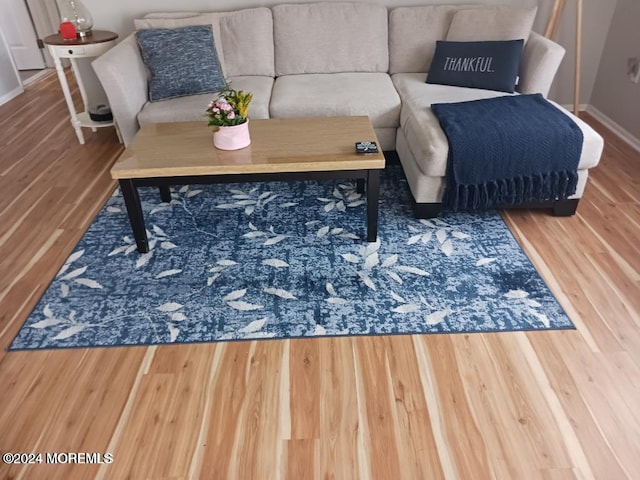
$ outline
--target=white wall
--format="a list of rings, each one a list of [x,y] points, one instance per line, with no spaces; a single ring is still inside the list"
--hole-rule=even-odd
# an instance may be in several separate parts
[[[592,105],[610,119],[626,130],[634,137],[640,140],[640,84],[632,83],[627,76],[627,60],[631,57],[640,57],[640,0],[619,0],[605,46],[592,97]]]
[[[22,86],[13,62],[9,48],[6,42],[2,31],[0,31],[0,104],[4,103],[22,92]]]
[[[112,30],[123,36],[129,34],[133,29],[132,20],[150,12],[173,11],[220,11],[263,6],[269,6],[280,3],[306,3],[311,0],[183,0],[179,2],[172,0],[111,0],[107,2],[100,0],[83,0],[93,16],[95,28]],[[584,7],[583,78],[581,92],[581,103],[589,103],[592,90],[609,26],[617,0],[584,0]],[[560,26],[557,41],[567,49],[567,54],[551,92],[551,98],[563,104],[573,104],[573,69],[575,37],[575,0],[568,0]],[[538,32],[543,32],[555,0],[355,0],[364,3],[384,4],[389,7],[432,4],[468,4],[472,3],[495,4],[510,4],[518,6],[527,6],[538,5],[538,15],[533,28]]]

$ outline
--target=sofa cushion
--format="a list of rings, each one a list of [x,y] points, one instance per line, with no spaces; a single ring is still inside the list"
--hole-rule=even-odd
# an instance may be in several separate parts
[[[523,47],[523,39],[518,40],[471,42],[458,42],[438,41],[431,67],[427,79],[427,83],[467,87],[501,91],[513,93],[515,89]]]
[[[507,95],[501,92],[461,87],[429,84],[424,83],[424,74],[396,74],[391,77],[402,99],[401,128],[411,151],[416,160],[418,167],[423,174],[431,176],[445,176],[448,154],[448,141],[436,117],[432,112],[430,107],[432,103],[445,103],[466,101]]]
[[[274,61],[273,23],[271,10],[267,8],[254,8],[231,12],[220,19],[220,28],[223,48],[225,55],[227,69],[226,74],[230,76],[244,76],[248,75],[269,76],[275,76]]]
[[[143,60],[150,72],[149,85],[149,98],[152,102],[176,97],[206,93],[217,91],[224,87],[225,82],[213,42],[213,34],[211,26],[193,26],[176,29],[149,29],[136,32],[136,38],[140,47]]]
[[[306,74],[283,76],[276,79],[273,90],[270,108],[270,117],[298,117],[368,115],[374,127],[395,127],[399,126],[400,110],[400,99],[388,74],[381,73],[337,73],[333,74]]]
[[[388,72],[388,60],[387,9],[380,5],[334,2],[325,3],[295,4],[278,5],[273,7],[275,58],[276,76],[311,73],[372,72]]]
[[[399,73],[391,76],[394,86],[397,90],[403,104],[403,109],[408,104],[419,104],[418,108],[429,108],[432,103],[460,102],[486,98],[491,98],[508,94],[503,92],[494,91],[461,87],[430,84],[425,84],[426,74],[422,73]],[[401,113],[401,124],[403,119],[403,113]]]
[[[479,41],[502,40],[527,39],[532,29],[537,10],[536,6],[528,8],[501,6],[481,7],[474,8],[461,8],[453,17],[446,39],[450,41]]]
[[[451,5],[400,7],[391,10],[389,14],[389,70],[390,74],[399,73],[411,73],[428,72],[436,46],[436,41],[445,39],[452,19],[459,7]]]
[[[140,19],[134,19],[134,26],[136,30],[165,28],[166,29],[172,29],[198,25],[211,25],[213,33],[214,42],[219,62],[223,72],[226,76],[226,69],[219,24],[219,20],[223,13],[212,13],[202,14],[190,12],[176,12],[174,13],[151,13]]]
[[[207,105],[214,95],[210,94],[204,94],[172,99],[160,102],[146,103],[138,115],[138,121],[140,125],[152,123],[159,123],[189,121],[201,121],[205,127],[207,122],[204,116]],[[249,117],[254,118],[269,118],[269,101],[274,81],[272,77],[260,76],[239,76],[237,77],[229,77],[228,81],[233,88],[249,92],[253,92],[254,96],[249,108]]]

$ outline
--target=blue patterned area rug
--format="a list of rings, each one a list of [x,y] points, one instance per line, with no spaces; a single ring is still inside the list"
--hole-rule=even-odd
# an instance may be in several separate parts
[[[14,350],[27,349],[137,345],[273,338],[356,335],[519,331],[574,328],[572,324],[497,213],[454,214],[431,220],[414,219],[409,191],[399,166],[389,166],[382,177],[378,243],[365,243],[366,202],[351,182],[285,182],[174,187],[170,204],[161,202],[157,188],[140,189],[151,249],[148,254],[137,254],[123,200],[116,190],[55,278],[9,348]]]

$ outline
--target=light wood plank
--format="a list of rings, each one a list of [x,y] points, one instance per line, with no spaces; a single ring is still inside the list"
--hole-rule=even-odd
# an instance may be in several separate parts
[[[307,480],[320,479],[319,468],[319,439],[298,439],[286,441],[288,464],[285,479]]]
[[[389,398],[399,459],[403,476],[410,478],[428,478],[432,479],[445,478],[438,454],[438,447],[434,438],[430,421],[430,412],[436,409],[437,405],[428,405],[421,393],[422,389],[420,374],[414,367],[418,361],[414,348],[412,339],[409,335],[385,339],[385,348],[387,352],[386,377],[388,385]]]
[[[320,416],[319,429],[321,441],[320,446],[320,471],[322,479],[366,478],[358,473],[362,470],[357,462],[363,458],[355,454],[359,449],[359,439],[365,426],[359,423],[359,412],[357,386],[355,378],[355,367],[351,341],[349,338],[328,338],[319,340],[321,347],[319,351],[321,367],[320,372]]]
[[[553,334],[529,334],[528,338],[537,355],[538,359],[544,368],[547,380],[561,403],[573,428],[577,435],[595,478],[625,478],[625,474],[618,462],[611,448],[599,429],[597,419],[593,417],[588,405],[582,395],[573,373],[562,357],[567,353],[554,343],[552,337],[567,337],[566,341],[581,346],[582,351],[588,355],[588,349],[577,332],[563,332],[559,335]]]
[[[448,477],[463,478],[478,476],[480,478],[491,478],[493,473],[489,463],[484,439],[472,409],[472,405],[468,402],[466,390],[468,386],[464,381],[452,339],[444,336],[436,336],[415,341],[428,353],[427,362],[422,364],[421,368],[429,370],[430,383],[434,385],[446,385],[446,388],[439,387],[434,393],[437,397],[437,402],[429,402],[429,415],[442,425],[442,437],[439,447],[442,452],[449,447],[455,445],[446,456],[450,463],[455,466],[455,472],[449,472]]]
[[[398,450],[400,446],[396,434],[392,401],[394,396],[387,377],[388,365],[387,351],[384,347],[384,340],[379,337],[363,337],[354,343],[354,354],[359,365],[362,397],[358,401],[366,403],[366,413],[363,418],[367,425],[367,432],[369,436],[368,454],[371,478],[380,480],[403,477]]]
[[[309,339],[301,339],[290,343],[290,358],[289,363],[290,369],[288,373],[290,380],[290,432],[291,438],[301,440],[306,439],[310,440],[319,438],[320,412],[320,373],[319,342]]]

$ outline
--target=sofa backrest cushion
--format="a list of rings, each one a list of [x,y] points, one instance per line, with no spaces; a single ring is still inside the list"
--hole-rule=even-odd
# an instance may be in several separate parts
[[[388,50],[388,12],[385,6],[360,3],[327,2],[325,3],[293,4],[276,5],[272,8],[274,25],[275,63],[275,71],[277,76],[293,74],[316,73],[365,72],[387,72],[389,59]]]
[[[459,7],[451,5],[400,7],[392,9],[389,14],[389,73],[423,73],[429,71],[430,66],[436,46],[436,41],[445,39],[451,22]]]
[[[242,10],[231,12],[220,19],[220,27],[222,42],[227,68],[226,72],[228,76],[275,76],[274,56],[273,21],[271,9],[262,7]]]
[[[527,40],[531,32],[537,10],[537,6],[525,8],[500,5],[488,7],[462,8],[456,12],[451,22],[446,39],[448,41],[499,41],[520,39]]]
[[[214,40],[219,60],[225,76],[255,75],[274,76],[273,26],[271,10],[267,8],[261,7],[228,12],[219,12],[199,13],[183,12],[175,14],[169,13],[152,13],[141,19],[134,19],[135,29],[162,28],[176,28],[195,25],[212,25]]]
[[[455,41],[497,41],[521,39],[528,40],[538,7],[527,8],[498,5],[433,5],[431,6],[398,7],[391,10],[389,14],[389,37],[390,73],[425,73],[429,71],[437,40]]]

